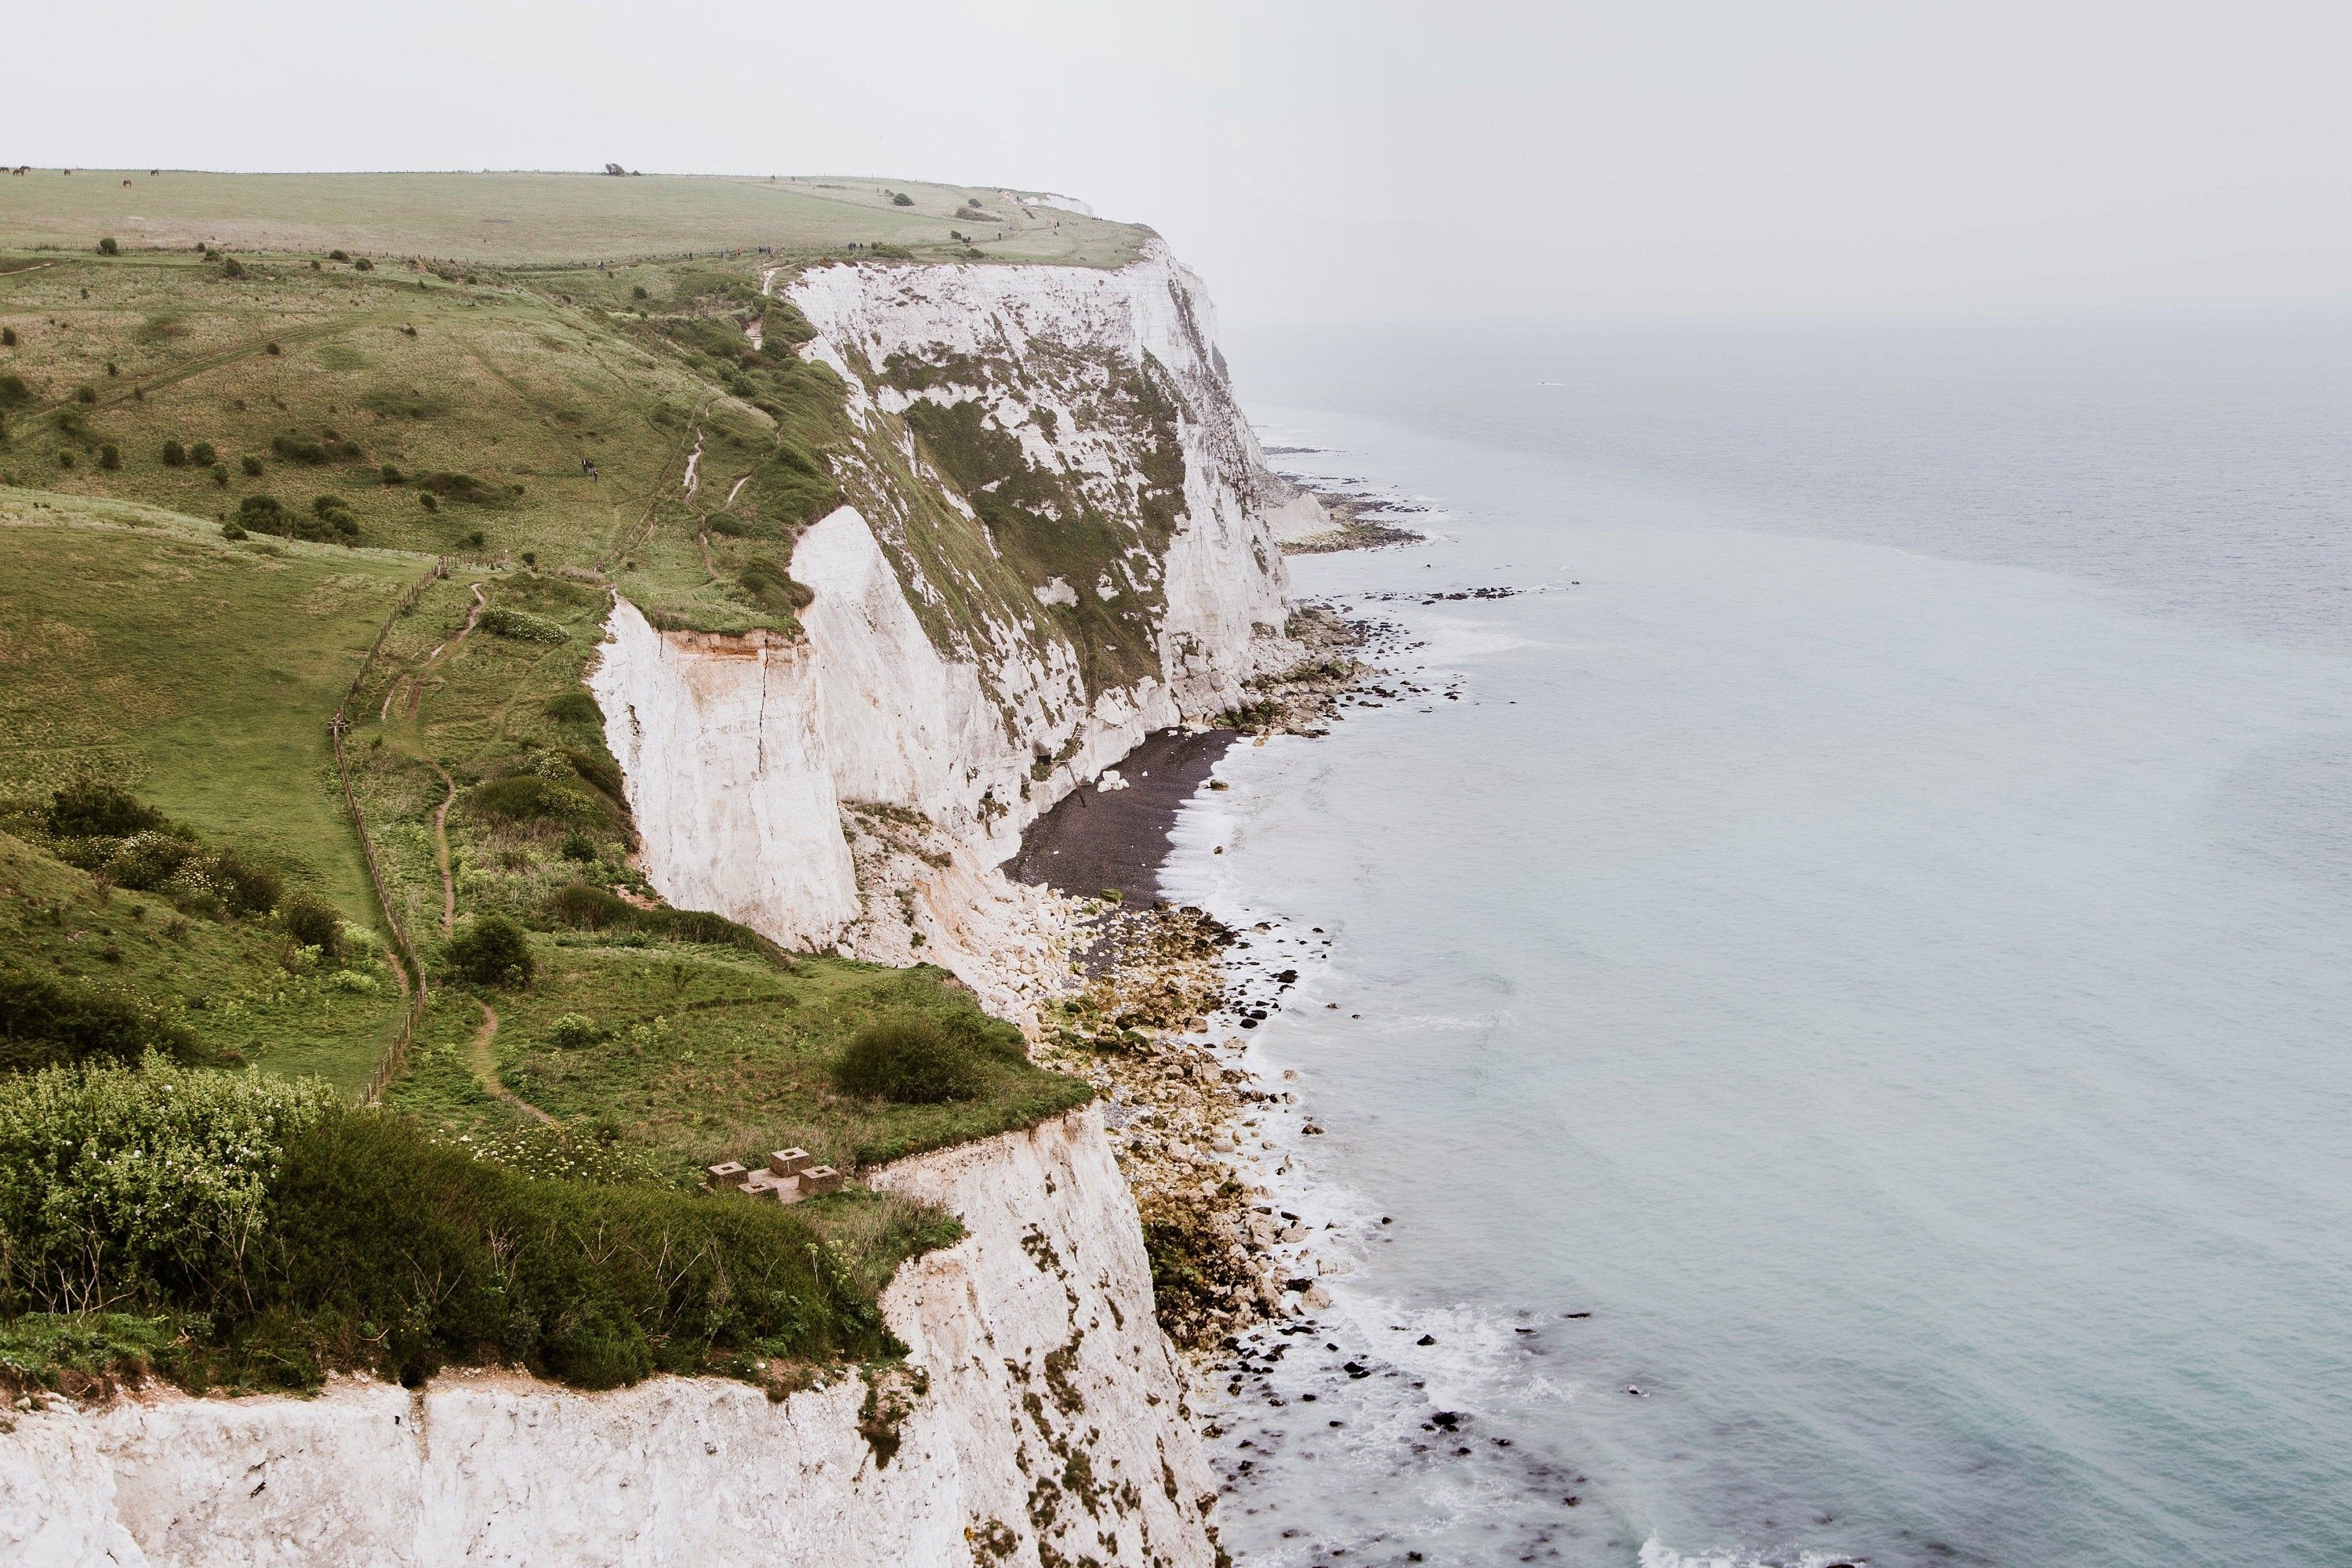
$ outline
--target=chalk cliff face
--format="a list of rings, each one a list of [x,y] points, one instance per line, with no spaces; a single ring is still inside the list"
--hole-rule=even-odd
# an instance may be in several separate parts
[[[1024,826],[1153,730],[1240,704],[1247,679],[1286,661],[1286,580],[1274,531],[1317,504],[1272,474],[1232,397],[1199,282],[1158,247],[1116,272],[1045,267],[824,267],[803,275],[788,290],[819,334],[803,351],[843,374],[857,438],[833,461],[849,502],[802,534],[790,569],[816,596],[803,615],[806,642],[658,632],[622,603],[593,684],[630,789],[648,876],[673,903],[716,910],[792,944],[845,943],[862,955],[902,961],[910,936],[996,1001],[1020,986],[958,937],[986,882],[919,874],[897,932],[866,919],[842,808],[878,805],[920,815],[931,854],[970,873],[1009,856]]]
[[[927,1391],[910,1395],[887,1465],[858,1427],[867,1385],[856,1374],[778,1404],[736,1382],[662,1378],[611,1394],[579,1394],[505,1373],[444,1377],[418,1393],[374,1383],[340,1383],[316,1400],[127,1399],[104,1411],[19,1413],[0,1444],[0,1561],[27,1568],[246,1564],[308,1568],[506,1564],[532,1568],[759,1563],[815,1565],[1103,1563],[1209,1568],[1215,1552],[1202,1519],[1213,1481],[1183,1420],[1178,1373],[1155,1322],[1136,1215],[1096,1117],[1087,1110],[1034,1129],[907,1162],[875,1174],[876,1184],[937,1201],[966,1216],[971,1237],[900,1271],[883,1305]]]

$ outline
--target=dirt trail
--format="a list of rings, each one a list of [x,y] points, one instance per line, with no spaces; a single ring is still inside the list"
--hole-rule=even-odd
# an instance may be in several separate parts
[[[499,1079],[493,1046],[499,1021],[499,1014],[486,1002],[480,1002],[484,1021],[467,1045],[466,1054],[469,1065],[484,1090],[517,1110],[547,1125],[560,1127],[561,1123],[551,1115],[515,1095]]]
[[[414,717],[419,710],[425,678],[437,663],[462,643],[475,627],[487,605],[481,584],[477,582],[468,585],[475,601],[460,628],[439,645],[417,669],[406,676],[395,679],[389,686],[379,717],[381,721],[387,721],[404,680],[410,683],[405,712]]]
[[[684,492],[690,498],[695,494],[698,484],[698,464],[703,449],[703,439],[698,428],[696,433],[696,444],[687,461],[683,482]]]
[[[454,930],[455,897],[452,864],[446,827],[446,814],[457,798],[457,787],[452,776],[437,762],[428,758],[428,763],[446,785],[446,795],[434,814],[433,833],[436,859],[444,891],[444,908],[441,924],[446,936]]]
[[[729,493],[723,505],[731,507],[741,489],[747,483],[751,475],[747,473],[737,479]]]

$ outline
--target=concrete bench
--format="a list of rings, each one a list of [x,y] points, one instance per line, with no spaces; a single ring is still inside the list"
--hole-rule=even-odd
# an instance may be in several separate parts
[[[814,1158],[805,1151],[796,1147],[771,1152],[767,1158],[768,1169],[776,1176],[794,1176],[814,1164]]]

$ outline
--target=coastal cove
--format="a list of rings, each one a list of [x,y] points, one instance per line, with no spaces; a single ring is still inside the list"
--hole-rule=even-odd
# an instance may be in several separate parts
[[[1382,618],[1419,645],[1382,661],[1423,691],[1349,707],[1322,739],[1233,748],[1188,801],[1160,882],[1242,931],[1302,977],[1248,1042],[1255,1081],[1294,1091],[1320,1134],[1259,1152],[1276,1203],[1342,1263],[1314,1332],[1245,1339],[1229,1394],[1212,1413],[1226,1542],[1241,1560],[1683,1564],[2348,1561],[2352,1408],[2335,1306],[2352,1254],[2352,1178],[2335,1130],[2352,1105],[2352,679],[2333,627],[2302,612],[2352,583],[2323,555],[2299,582],[2210,572],[2246,527],[2244,508],[2335,508],[2352,483],[2339,458],[2232,510],[2166,506],[2167,492],[2203,493],[2239,450],[2147,433],[2203,424],[2254,439],[2260,420],[2220,391],[2149,414],[2114,390],[2130,363],[2202,353],[2210,373],[2179,384],[2263,386],[2294,410],[2233,473],[2287,473],[2300,433],[2346,415],[2288,337],[1911,339],[1912,377],[1880,349],[1530,333],[1365,344],[1344,333],[1244,340],[1235,362],[1277,465],[1397,491],[1429,545],[1293,560],[1301,594]],[[1698,376],[1735,357],[1751,402],[1675,382],[1678,353]],[[1944,368],[1966,356],[1988,412],[1957,425]],[[1931,450],[1973,477],[1948,500],[1927,480]],[[2039,418],[2030,449],[2002,420]]]

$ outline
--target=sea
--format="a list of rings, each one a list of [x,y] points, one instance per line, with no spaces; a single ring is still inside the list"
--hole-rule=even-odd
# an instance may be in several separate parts
[[[2352,1563],[2352,321],[2098,319],[1990,323],[1266,330],[1229,334],[1236,385],[1278,468],[1357,498],[1424,542],[1291,561],[1297,593],[1381,627],[1379,678],[1321,735],[1234,746],[1180,816],[1162,885],[1235,926],[1237,976],[1267,1007],[1248,1058],[1278,1104],[1252,1131],[1253,1168],[1327,1306],[1242,1340],[1211,1410],[1223,1544],[1245,1568],[1536,1563],[1653,1568],[1982,1564],[2126,1568]]]

